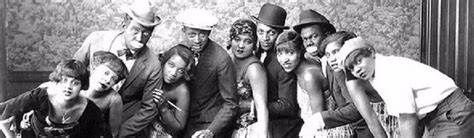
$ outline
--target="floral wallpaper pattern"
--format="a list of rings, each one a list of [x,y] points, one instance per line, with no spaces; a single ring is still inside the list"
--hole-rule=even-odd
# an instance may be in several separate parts
[[[104,2],[100,0],[100,2],[56,2],[18,1],[7,1],[6,25],[7,61],[9,70],[18,71],[50,71],[61,59],[71,58],[82,42],[92,31],[103,30],[120,29],[120,24],[123,13],[119,8],[127,2]],[[376,46],[377,51],[389,55],[395,55],[407,57],[418,60],[420,59],[420,0],[396,0],[390,1],[382,0],[319,0],[315,2],[281,2],[283,0],[265,0],[279,5],[286,9],[288,13],[286,24],[292,26],[298,23],[299,14],[301,10],[311,8],[326,16],[335,26],[337,30],[353,31],[357,34],[365,37]],[[156,27],[152,37],[148,45],[157,53],[161,52],[182,41],[183,37],[180,24],[175,21],[175,16],[181,11],[187,8],[196,7],[210,10],[221,20],[211,34],[211,39],[226,47],[228,39],[228,30],[232,22],[240,18],[248,18],[252,15],[257,15],[260,8],[265,2],[232,1],[212,0],[207,0],[203,2],[181,2],[159,1],[154,2],[154,8],[156,12],[163,20],[162,24]]]

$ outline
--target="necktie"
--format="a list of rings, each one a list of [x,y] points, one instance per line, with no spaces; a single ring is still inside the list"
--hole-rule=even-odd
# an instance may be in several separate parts
[[[126,56],[126,60],[130,60],[135,58],[134,57],[130,50],[131,49],[121,49],[123,50],[119,50],[117,51],[118,57],[120,57],[124,55]]]
[[[195,65],[199,64],[198,63],[198,60],[200,56],[200,53],[194,53]]]

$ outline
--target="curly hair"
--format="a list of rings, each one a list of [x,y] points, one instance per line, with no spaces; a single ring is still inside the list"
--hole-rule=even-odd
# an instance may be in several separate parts
[[[191,77],[191,73],[195,67],[195,61],[193,53],[188,47],[182,44],[177,44],[179,45],[174,46],[165,52],[166,53],[160,54],[159,60],[160,59],[162,67],[164,67],[164,66],[166,63],[172,56],[177,55],[183,59],[184,62],[185,60],[186,66],[186,70],[183,76],[186,81],[189,81]]]
[[[68,59],[61,62],[57,65],[55,69],[49,76],[49,80],[55,82],[60,82],[62,77],[65,76],[73,78],[79,80],[81,83],[81,89],[84,90],[88,89],[89,81],[89,73],[87,70],[86,66],[81,62],[77,60],[72,59]]]
[[[248,19],[239,19],[233,23],[229,31],[229,42],[227,48],[228,49],[232,48],[231,47],[231,45],[230,41],[231,41],[236,37],[239,35],[244,35],[242,34],[248,35],[251,37],[254,42],[254,48],[256,47],[257,41],[257,35],[256,33],[257,27],[255,23]]]

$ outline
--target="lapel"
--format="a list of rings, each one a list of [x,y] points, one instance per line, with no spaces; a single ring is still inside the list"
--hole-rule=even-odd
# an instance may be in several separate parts
[[[199,60],[198,65],[197,63],[196,69],[194,73],[194,84],[195,88],[199,88],[204,86],[201,86],[209,82],[208,79],[212,76],[213,76],[214,71],[213,68],[214,65],[213,64],[214,60],[217,60],[216,57],[214,49],[215,45],[214,47],[214,42],[210,40],[206,46],[201,53],[201,54],[198,60]]]
[[[123,90],[127,88],[132,84],[139,74],[145,69],[145,65],[144,64],[147,59],[148,56],[147,53],[149,49],[145,46],[139,54],[138,52],[138,56],[135,62],[132,67],[132,68],[129,72],[129,74],[126,79],[124,83],[121,88]]]

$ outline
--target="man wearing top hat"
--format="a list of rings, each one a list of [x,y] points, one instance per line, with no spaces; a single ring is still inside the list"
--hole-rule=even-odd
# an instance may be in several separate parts
[[[157,109],[152,97],[152,91],[156,88],[161,88],[162,82],[160,62],[157,57],[150,49],[147,45],[155,26],[160,23],[160,18],[152,12],[150,3],[146,1],[138,1],[128,6],[122,7],[125,13],[122,30],[116,31],[99,31],[91,33],[85,40],[79,50],[75,53],[74,58],[83,62],[89,65],[94,51],[108,51],[114,53],[126,64],[129,74],[124,81],[118,83],[115,88],[121,96],[123,101],[123,109],[122,122],[119,137],[134,136],[140,137],[145,135],[144,129],[152,120],[157,114]]]
[[[207,10],[199,9],[187,9],[177,15],[176,20],[183,24],[182,30],[185,36],[183,44],[189,47],[194,53],[197,64],[190,80],[191,93],[190,108],[188,119],[184,132],[184,137],[215,137],[219,138],[224,137],[231,137],[232,130],[231,126],[237,113],[238,104],[237,101],[237,91],[235,79],[235,72],[231,58],[221,46],[209,38],[212,28],[217,24],[218,19]]]
[[[261,7],[258,17],[251,16],[257,23],[258,48],[256,53],[257,57],[261,59],[267,72],[268,88],[268,107],[270,119],[269,118],[270,135],[275,138],[288,137],[298,137],[299,132],[303,122],[299,115],[299,109],[296,98],[296,78],[295,74],[285,72],[277,60],[276,56],[275,45],[276,38],[282,33],[284,29],[289,29],[289,27],[284,26],[287,13],[282,7],[273,4],[267,3]]]
[[[324,71],[327,77],[329,84],[329,90],[336,103],[336,109],[323,111],[315,114],[319,120],[321,127],[328,129],[350,124],[352,123],[354,131],[356,137],[361,137],[366,138],[374,137],[368,128],[367,125],[353,103],[345,84],[345,77],[343,72],[332,66],[327,66],[329,61],[321,60],[322,64],[325,69]],[[304,46],[307,51],[304,58],[315,59],[319,59],[322,55],[326,56],[326,59],[333,54],[325,54],[325,48],[327,44],[325,38],[336,31],[335,27],[330,23],[328,19],[316,11],[310,9],[308,10],[303,10],[299,16],[299,23],[293,27],[295,31],[297,31],[303,39]],[[323,39],[325,42],[322,43]],[[332,39],[328,41],[333,41]]]

